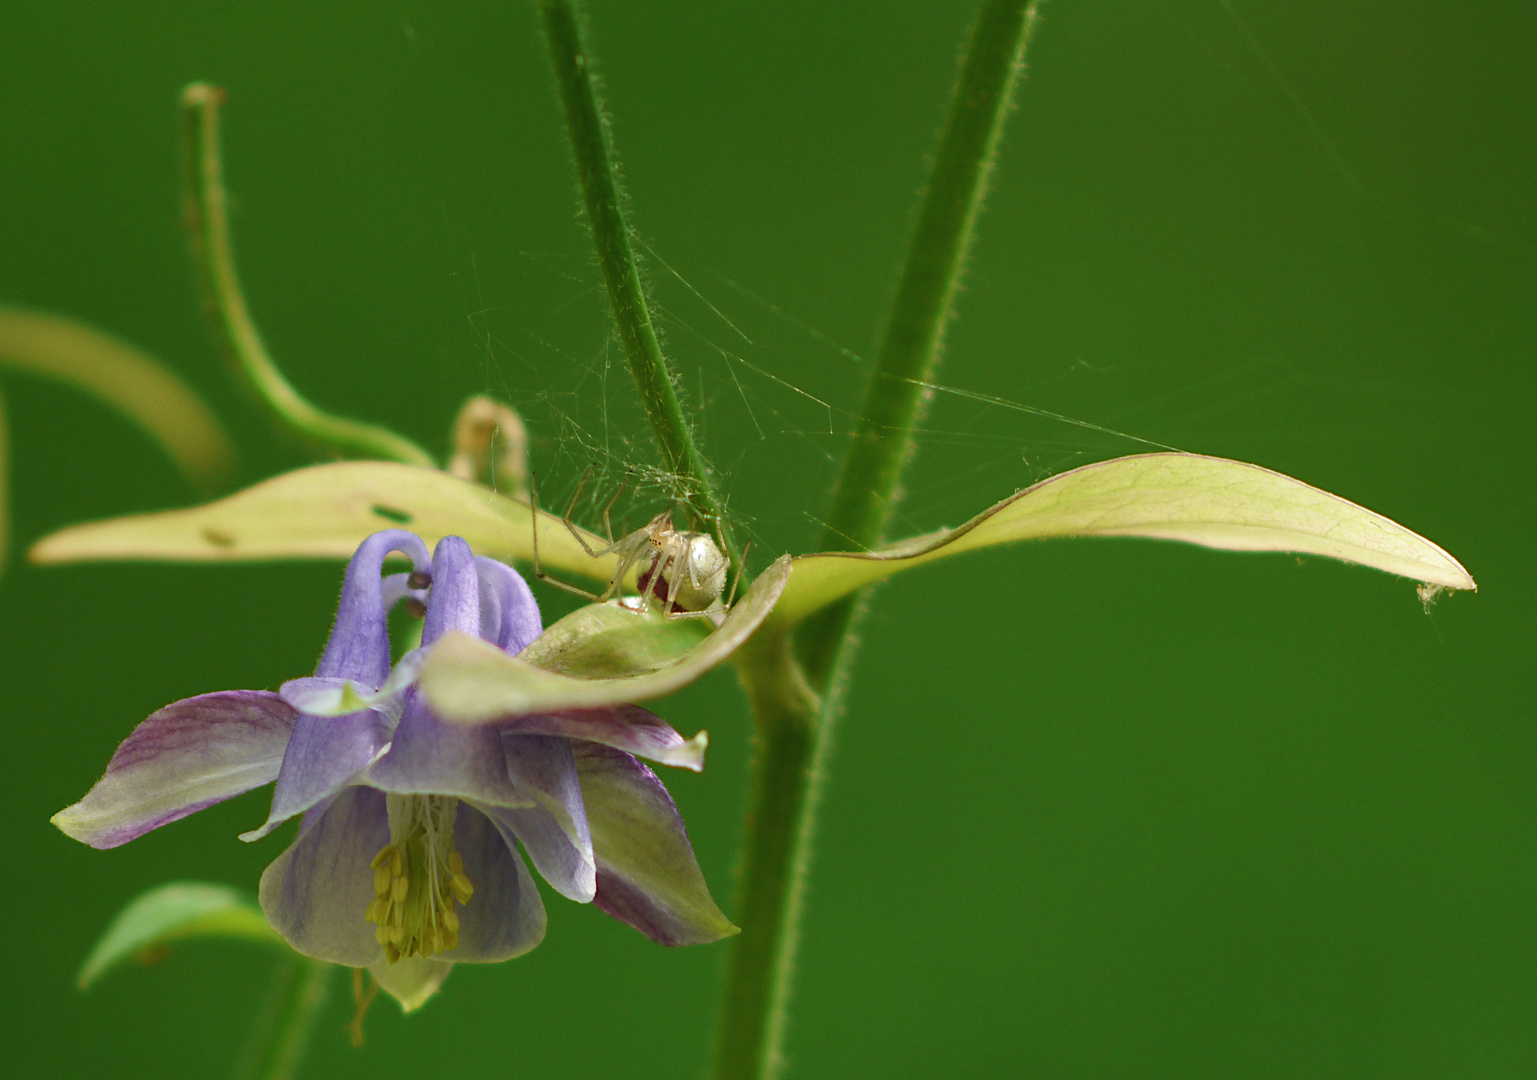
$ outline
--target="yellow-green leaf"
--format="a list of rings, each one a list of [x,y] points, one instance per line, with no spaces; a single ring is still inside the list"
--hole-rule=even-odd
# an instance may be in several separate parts
[[[130,960],[150,957],[173,942],[194,938],[231,938],[249,940],[286,949],[286,945],[268,924],[256,902],[227,886],[197,882],[172,882],[153,888],[138,896],[119,912],[87,957],[77,976],[77,986],[86,989],[112,968]]]
[[[35,563],[102,561],[244,562],[286,559],[347,559],[367,536],[382,529],[401,527],[420,534],[429,546],[445,535],[461,535],[476,552],[506,560],[532,558],[533,520],[531,506],[436,470],[392,462],[356,461],[313,466],[274,477],[215,502],[192,508],[129,516],[69,527],[39,540],[29,554]],[[542,567],[606,585],[618,565],[614,556],[594,560],[581,547],[559,517],[539,511],[539,542]],[[607,544],[592,533],[583,534],[594,551]]]
[[[1125,457],[1089,465],[1049,478],[998,503],[956,529],[914,538],[868,553],[830,553],[798,557],[774,617],[791,623],[867,584],[921,564],[980,548],[1030,539],[1084,536],[1135,536],[1182,541],[1226,550],[1291,552],[1324,556],[1405,576],[1433,588],[1472,590],[1477,586],[1465,568],[1442,548],[1391,520],[1344,499],[1268,469],[1231,460],[1191,454],[1161,453]]]

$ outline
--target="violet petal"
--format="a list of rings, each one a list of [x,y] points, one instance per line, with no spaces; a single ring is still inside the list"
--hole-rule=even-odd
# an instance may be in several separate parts
[[[365,787],[351,787],[340,794],[323,810],[310,812],[298,839],[267,868],[260,881],[259,898],[268,922],[298,952],[314,958],[355,967],[369,966],[383,959],[383,950],[375,938],[375,927],[365,919],[368,907],[375,898],[372,859],[390,840],[384,793]]]
[[[404,711],[388,752],[368,772],[368,783],[398,794],[434,794],[451,795],[491,805],[525,807],[533,801],[515,790],[509,780],[498,733],[488,728],[475,729],[442,725],[413,688],[406,690]],[[478,634],[480,627],[481,593],[475,559],[465,541],[449,535],[440,540],[434,553],[432,592],[423,628],[423,647],[453,628]]]
[[[427,571],[429,563],[425,546],[419,537],[405,530],[393,529],[373,534],[363,541],[347,566],[335,624],[315,673],[319,676],[349,679],[370,687],[377,687],[384,683],[390,669],[390,652],[381,574],[384,559],[391,551],[401,551],[411,558],[417,570]]]
[[[541,875],[561,894],[582,904],[593,900],[596,887],[596,866],[570,740],[550,737],[512,735],[503,738],[507,766],[515,787],[539,805],[524,809],[480,807],[510,842],[515,835]]]
[[[526,581],[511,566],[485,556],[477,556],[475,561],[479,577],[482,600],[482,619],[481,636],[509,653],[517,654],[542,633],[542,622],[538,606]]]
[[[391,732],[384,716],[373,709],[334,718],[299,715],[282,761],[268,817],[260,828],[241,834],[241,840],[252,842],[265,836],[291,817],[309,810],[350,784],[385,752],[390,744]]]
[[[630,754],[597,743],[573,743],[597,864],[596,906],[666,946],[710,942],[738,932],[712,900],[676,807],[656,774]]]
[[[499,732],[489,728],[471,729],[444,725],[434,716],[413,688],[405,693],[405,713],[394,732],[387,752],[366,772],[367,783],[396,794],[431,794],[450,795],[492,805],[527,808],[535,803],[531,797],[516,790],[508,776]]]
[[[251,690],[233,690],[200,695],[165,706],[140,723],[115,752],[103,776],[80,802],[57,813],[52,820],[66,834],[99,849],[116,847],[168,823],[272,781],[276,776],[295,721],[294,711],[272,692]]]
[[[445,959],[457,962],[496,962],[524,954],[539,944],[545,933],[547,916],[537,888],[515,849],[485,816],[469,805],[461,804],[456,815],[454,842],[474,891],[470,901],[458,909],[460,924],[457,947],[444,955]]]
[[[687,740],[665,721],[645,708],[635,705],[621,705],[605,708],[564,710],[560,712],[524,715],[498,722],[496,727],[505,733],[557,735],[572,739],[599,743],[664,764],[701,771],[708,738],[704,731]]]
[[[451,628],[478,636],[481,628],[480,607],[480,587],[474,556],[466,542],[458,536],[445,536],[437,543],[432,560],[432,587],[423,626],[422,647],[429,646]],[[384,680],[382,675],[373,685],[379,685]]]

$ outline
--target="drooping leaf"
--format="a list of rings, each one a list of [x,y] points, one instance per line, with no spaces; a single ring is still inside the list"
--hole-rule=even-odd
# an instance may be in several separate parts
[[[1161,453],[1125,457],[1089,465],[1049,478],[998,503],[956,529],[914,538],[868,553],[826,553],[795,558],[791,577],[775,612],[775,619],[793,622],[867,584],[924,563],[985,547],[1029,539],[1084,536],[1134,536],[1182,541],[1226,550],[1290,552],[1324,556],[1400,575],[1439,589],[1472,590],[1477,586],[1464,567],[1443,549],[1391,520],[1344,499],[1268,469],[1231,460],[1191,454]]]
[[[279,936],[271,929],[256,902],[228,886],[198,882],[172,882],[150,889],[126,905],[113,920],[86,959],[77,976],[77,986],[86,990],[110,969],[129,961],[151,956],[173,942],[196,938],[244,939],[288,949]]]
[[[391,462],[357,461],[319,465],[282,474],[214,502],[192,508],[129,516],[69,527],[37,541],[29,555],[34,563],[101,561],[248,562],[284,559],[348,559],[367,535],[395,526],[419,533],[430,547],[443,535],[461,535],[477,553],[508,560],[532,559],[533,521],[531,506],[436,470]],[[558,516],[539,511],[540,565],[606,586],[618,564],[614,556],[596,560],[585,552]],[[607,545],[603,539],[584,533],[593,551]]]
[[[56,315],[0,306],[0,366],[48,377],[92,395],[131,419],[160,445],[194,486],[203,491],[218,490],[233,474],[234,449],[218,420],[191,388],[158,361],[125,342],[79,322]]]
[[[451,631],[428,650],[418,684],[435,713],[451,723],[486,724],[507,716],[643,702],[672,693],[728,658],[763,622],[780,596],[789,574],[790,560],[784,556],[763,572],[713,632],[699,640],[696,631],[675,631],[652,624],[659,616],[615,609],[615,615],[630,618],[634,642],[626,643],[623,623],[608,616],[589,616],[582,632],[556,633],[555,645],[543,650],[532,647],[515,658],[479,638]],[[555,664],[555,671],[537,665],[530,659]],[[595,625],[601,633],[584,634]]]

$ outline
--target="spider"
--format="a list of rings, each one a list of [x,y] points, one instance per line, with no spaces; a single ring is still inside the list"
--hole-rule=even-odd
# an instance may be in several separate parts
[[[617,554],[619,561],[606,589],[597,594],[544,574],[539,564],[537,527],[533,537],[533,572],[536,577],[568,592],[601,603],[618,596],[630,571],[638,566],[637,585],[642,596],[660,607],[667,618],[708,617],[725,589],[729,561],[723,553],[725,542],[717,519],[717,538],[703,532],[676,530],[672,520],[673,506],[652,518],[646,525],[614,541],[609,514],[628,483],[628,477],[601,512],[608,545],[595,550],[573,523],[570,516],[595,466],[588,466],[561,520],[588,556],[598,559]],[[725,605],[728,609],[734,600],[741,574],[739,569]],[[531,487],[531,504],[537,520],[537,486]]]

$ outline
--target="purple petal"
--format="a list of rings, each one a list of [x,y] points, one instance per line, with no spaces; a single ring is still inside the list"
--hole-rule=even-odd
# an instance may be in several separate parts
[[[701,772],[708,739],[703,731],[687,741],[670,725],[650,711],[634,704],[606,708],[571,710],[522,716],[499,722],[497,728],[506,733],[555,735],[573,739],[599,743],[665,764]]]
[[[601,744],[573,743],[597,864],[596,906],[665,945],[681,945],[708,942],[739,932],[725,917],[711,897],[673,801],[653,771],[628,754]]]
[[[434,958],[408,957],[393,963],[383,960],[368,966],[368,970],[378,984],[400,1003],[403,1012],[412,1012],[435,994],[447,977],[453,966],[452,962]]]
[[[528,808],[534,800],[516,790],[509,778],[499,733],[490,728],[467,728],[445,725],[434,716],[413,688],[406,692],[404,715],[393,734],[388,752],[367,771],[367,783],[397,794],[432,794],[451,795],[491,805]]]
[[[350,679],[371,687],[380,687],[389,673],[390,653],[381,575],[384,558],[393,550],[408,554],[418,571],[428,571],[429,565],[425,544],[414,533],[396,529],[375,533],[364,540],[348,564],[335,624],[315,674],[319,676]]]
[[[433,554],[432,571],[433,583],[423,626],[422,647],[428,646],[449,630],[455,629],[478,636],[481,629],[481,614],[480,585],[473,554],[466,541],[456,536],[445,536],[438,543]],[[382,676],[373,686],[382,683]]]
[[[101,850],[116,847],[168,823],[272,781],[276,777],[296,715],[274,692],[238,690],[205,694],[166,705],[142,722],[116,750],[104,775],[81,801],[54,815],[53,822],[68,835]]]
[[[470,902],[459,908],[460,928],[457,947],[444,955],[445,959],[460,962],[496,962],[524,954],[541,942],[546,928],[546,913],[536,886],[515,849],[482,813],[462,803],[456,817],[454,841],[474,890]]]
[[[499,561],[478,555],[475,560],[480,582],[482,609],[481,636],[509,653],[517,654],[542,633],[542,622],[537,604],[527,583],[514,569]]]
[[[375,897],[371,860],[390,840],[384,793],[365,787],[351,787],[340,794],[329,805],[308,815],[297,840],[263,872],[258,895],[269,924],[298,952],[318,959],[356,967],[368,966],[383,960],[383,951],[375,938],[375,927],[365,919],[368,907]]]
[[[356,780],[389,747],[391,733],[385,717],[377,711],[368,710],[340,717],[317,717],[299,714],[284,755],[267,821],[259,828],[241,835],[241,839],[250,842],[264,837],[289,818],[309,810]]]
[[[538,804],[525,810],[484,806],[480,808],[496,825],[510,844],[515,835],[542,876],[563,896],[584,904],[595,898],[596,866],[570,740],[544,736],[510,735],[502,737],[508,770],[515,787]]]

